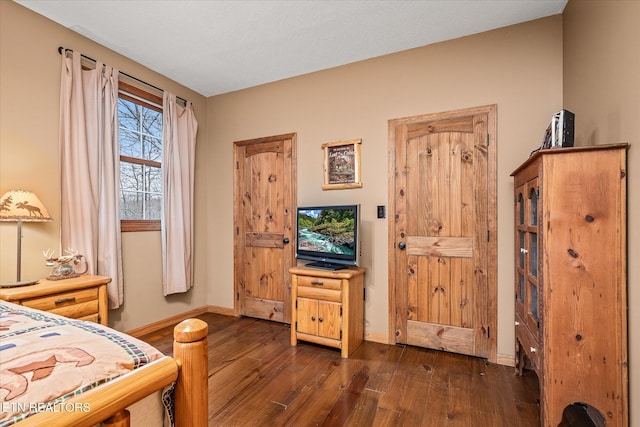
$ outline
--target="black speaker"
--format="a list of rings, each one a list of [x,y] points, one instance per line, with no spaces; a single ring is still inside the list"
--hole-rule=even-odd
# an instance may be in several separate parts
[[[554,114],[550,123],[547,129],[543,140],[542,149],[566,147],[572,147],[574,144],[574,128],[575,114],[567,110],[564,109],[559,112]]]
[[[556,129],[557,136],[554,147],[573,147],[574,143],[574,130],[575,114],[567,110],[562,110],[554,115],[557,124]]]

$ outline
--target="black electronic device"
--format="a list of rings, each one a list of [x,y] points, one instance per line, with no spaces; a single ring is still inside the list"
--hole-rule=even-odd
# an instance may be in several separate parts
[[[314,206],[297,208],[296,259],[313,261],[306,266],[334,270],[358,265],[360,246],[359,241],[360,205],[352,205]]]

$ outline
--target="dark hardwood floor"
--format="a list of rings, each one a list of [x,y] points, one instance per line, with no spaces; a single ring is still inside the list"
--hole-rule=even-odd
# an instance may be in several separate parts
[[[338,350],[300,342],[297,347],[290,347],[290,329],[288,325],[248,318],[241,318],[212,314],[199,316],[209,324],[209,426],[469,426],[514,427],[539,426],[538,385],[536,375],[529,370],[521,377],[515,375],[512,367],[490,364],[482,359],[402,345],[392,346],[365,341],[349,359],[342,359]],[[172,327],[167,327],[157,332],[140,337],[168,355],[172,355]]]

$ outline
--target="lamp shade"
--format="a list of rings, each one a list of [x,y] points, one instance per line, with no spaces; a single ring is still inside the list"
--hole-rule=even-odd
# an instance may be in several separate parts
[[[3,195],[0,199],[0,221],[9,221],[36,222],[53,221],[47,210],[39,199],[33,192],[22,190],[10,190]]]

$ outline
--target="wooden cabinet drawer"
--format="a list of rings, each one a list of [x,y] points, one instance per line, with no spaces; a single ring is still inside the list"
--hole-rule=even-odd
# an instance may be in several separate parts
[[[341,290],[341,285],[342,281],[339,279],[328,278],[308,276],[298,276],[297,278],[299,287],[310,287],[326,289],[337,290]]]
[[[79,317],[76,318],[80,320],[88,321],[96,323],[100,323],[100,318],[98,313],[94,313],[87,316]]]
[[[342,294],[340,290],[324,289],[325,288],[311,287],[303,286],[298,288],[298,297],[308,298],[321,300],[335,302],[341,302]]]
[[[22,304],[29,307],[51,312],[73,318],[79,318],[92,315],[98,312],[98,288],[89,288],[80,290],[50,295],[48,296],[23,300]]]
[[[50,312],[71,318],[94,321],[104,325],[108,325],[108,307],[107,284],[112,280],[108,277],[89,275],[83,275],[78,277],[60,280],[41,279],[38,284],[30,286],[10,288],[0,288],[0,299],[44,311]]]

